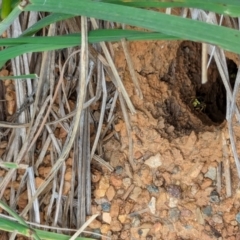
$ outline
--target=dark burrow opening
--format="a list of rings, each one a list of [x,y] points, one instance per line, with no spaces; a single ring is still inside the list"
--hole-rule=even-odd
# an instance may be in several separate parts
[[[201,121],[206,125],[219,125],[225,120],[226,110],[226,91],[223,83],[214,60],[213,59],[208,69],[208,82],[205,84],[201,84],[201,44],[188,41],[184,41],[180,46],[177,53],[176,74],[177,77],[180,82],[180,96],[182,100]],[[235,63],[231,60],[227,58],[227,62],[231,85],[234,88],[235,77],[237,72],[237,67]]]

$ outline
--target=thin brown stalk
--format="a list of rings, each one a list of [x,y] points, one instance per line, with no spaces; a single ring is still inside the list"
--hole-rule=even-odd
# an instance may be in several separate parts
[[[230,169],[230,165],[229,158],[228,149],[225,136],[223,132],[222,133],[222,141],[223,155],[224,171],[225,180],[226,190],[226,197],[231,197],[232,195],[231,178]]]
[[[136,165],[134,162],[133,157],[133,145],[132,132],[130,120],[128,115],[127,110],[125,106],[125,104],[121,94],[119,94],[119,98],[122,111],[124,120],[126,125],[128,135],[129,151],[129,161],[133,170],[135,169]]]
[[[53,224],[54,227],[55,225],[56,227],[59,216],[59,212],[61,205],[60,207],[61,203],[61,199],[63,188],[64,181],[64,177],[66,169],[66,167],[65,163],[62,164],[61,175],[60,184],[58,196],[56,203],[56,208]]]
[[[109,52],[105,43],[103,42],[100,43],[100,44],[103,51],[111,69],[117,84],[117,86],[116,86],[119,92],[121,92],[125,100],[128,107],[132,114],[136,113],[136,111],[129,97],[121,80],[119,76],[118,72]],[[98,29],[98,25],[95,19],[91,18],[90,18],[94,29]]]
[[[140,87],[138,79],[135,72],[132,60],[130,56],[129,50],[128,48],[128,44],[126,40],[125,39],[121,39],[121,41],[122,45],[126,60],[128,66],[132,81],[134,85],[136,94],[137,94],[140,99],[143,99],[143,95]]]
[[[107,93],[106,87],[106,83],[103,71],[103,68],[102,70],[102,87],[103,95],[101,109],[100,115],[98,123],[98,127],[97,131],[92,148],[91,153],[91,160],[95,152],[100,136],[100,135],[102,128],[102,127],[104,116],[105,111],[106,107]]]
[[[208,81],[207,74],[207,62],[208,58],[207,49],[207,45],[206,43],[202,43],[202,63],[201,61],[202,66],[201,64],[202,70],[202,78],[201,80],[202,84],[208,83],[206,82]]]
[[[103,166],[107,168],[110,172],[113,172],[114,170],[114,168],[107,162],[99,156],[98,155],[94,155],[93,158],[93,159],[99,163]]]

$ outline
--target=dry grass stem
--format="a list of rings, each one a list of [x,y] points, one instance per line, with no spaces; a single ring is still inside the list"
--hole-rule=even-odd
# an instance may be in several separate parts
[[[232,195],[231,178],[230,169],[230,165],[229,158],[228,149],[225,136],[224,137],[224,133],[222,133],[222,140],[223,156],[224,172],[225,181],[226,189],[226,197],[231,197]]]
[[[107,168],[111,173],[112,171],[113,173],[114,169],[109,163],[104,160],[99,156],[98,155],[94,155],[93,158],[93,159],[99,163],[103,166]]]
[[[117,86],[116,86],[118,91],[121,92],[125,100],[128,107],[132,114],[136,113],[135,109],[129,97],[121,80],[116,68],[112,59],[105,43],[103,42],[100,43],[100,44],[107,60],[114,76],[115,80],[117,84]],[[98,29],[98,27],[97,23],[95,19],[91,18],[91,22],[93,26],[94,29]]]
[[[126,61],[128,65],[129,71],[134,85],[136,93],[140,99],[143,99],[142,91],[141,90],[138,79],[136,75],[136,73],[134,69],[133,63],[131,59],[127,43],[128,42],[124,39],[121,40],[121,41],[123,49],[125,55]]]

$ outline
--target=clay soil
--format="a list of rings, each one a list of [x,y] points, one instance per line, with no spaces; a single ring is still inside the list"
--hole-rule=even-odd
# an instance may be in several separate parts
[[[208,84],[201,85],[201,44],[184,41],[152,41],[150,42],[135,42],[129,43],[130,53],[143,95],[143,99],[139,98],[134,89],[121,45],[117,43],[113,45],[115,53],[115,62],[130,97],[136,109],[137,113],[133,115],[129,114],[131,124],[133,147],[134,169],[129,162],[129,140],[125,123],[119,106],[114,130],[115,134],[104,142],[104,153],[102,157],[115,169],[112,173],[95,163],[92,166],[93,194],[92,213],[100,213],[99,217],[90,225],[90,229],[108,236],[112,239],[154,239],[158,240],[163,239],[197,239],[240,239],[239,222],[239,213],[240,201],[239,180],[231,150],[225,117],[226,111],[226,93],[216,66],[213,60],[208,71]],[[226,53],[228,57],[228,66],[230,74],[234,77],[237,62],[234,55]],[[230,174],[231,188],[226,188],[227,170]],[[237,141],[240,132],[236,126]],[[200,104],[193,105],[197,99]],[[234,80],[230,83],[234,87]]]

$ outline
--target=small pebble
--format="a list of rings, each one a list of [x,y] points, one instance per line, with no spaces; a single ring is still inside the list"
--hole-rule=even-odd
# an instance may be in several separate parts
[[[122,185],[122,178],[120,176],[116,175],[114,175],[114,174],[110,176],[110,181],[113,186],[118,188],[119,187]]]
[[[120,189],[117,191],[117,195],[122,195],[126,192],[125,191],[124,189]]]
[[[110,230],[110,226],[107,224],[103,224],[100,229],[101,233],[103,234],[107,234]]]
[[[215,223],[219,224],[223,223],[223,219],[222,216],[221,216],[217,214],[213,215],[212,219]]]
[[[111,204],[108,202],[103,203],[101,205],[103,213],[104,212],[109,212],[110,210]]]
[[[132,222],[132,226],[133,228],[141,226],[140,225],[140,220],[138,216],[134,216],[136,217],[133,217]]]
[[[204,175],[206,178],[211,178],[209,179],[215,180],[216,178],[216,172],[217,172],[215,167],[209,167],[208,170]]]
[[[169,218],[172,222],[175,222],[179,220],[180,214],[181,213],[179,209],[177,208],[173,208],[171,209],[170,209],[168,214]]]
[[[229,223],[233,226],[237,226],[238,225],[237,221],[234,220]]]
[[[172,174],[176,174],[180,172],[181,168],[180,170],[180,166],[175,166],[172,170]]]
[[[151,213],[154,214],[156,213],[156,198],[154,197],[153,196],[148,204],[148,208],[149,207]]]
[[[132,180],[129,178],[124,178],[123,181],[123,185],[126,189],[127,188],[132,184]]]
[[[238,212],[236,216],[236,220],[239,224],[240,222],[240,212],[239,213]]]
[[[212,184],[212,180],[211,179],[208,179],[204,180],[204,181],[201,185],[201,189],[205,189],[211,186]]]
[[[180,199],[182,194],[182,191],[180,186],[172,184],[171,184],[166,187],[168,188],[166,188],[168,193],[173,197]]]
[[[141,236],[141,238],[146,238],[147,235],[150,229],[139,229],[138,232],[139,236]]]
[[[111,186],[107,189],[106,194],[106,196],[109,201],[113,201],[112,200],[114,197],[116,193],[116,192],[113,186]]]
[[[121,222],[116,219],[112,221],[110,227],[111,225],[111,230],[115,232],[119,232],[122,228],[122,224],[120,223]]]
[[[215,190],[213,190],[210,195],[210,201],[215,203],[219,203],[220,202],[220,198],[218,192]]]
[[[137,160],[142,158],[143,156],[141,152],[140,151],[136,151],[134,154],[134,158]]]
[[[108,186],[110,186],[108,177],[104,176],[102,176],[99,182],[99,189],[106,190],[110,187]]]
[[[114,201],[111,205],[111,207],[110,214],[112,218],[117,217],[119,214],[120,207],[117,201]]]
[[[163,177],[155,177],[153,180],[154,185],[158,187],[160,187],[164,185],[165,181]]]
[[[181,208],[181,216],[184,217],[189,217],[193,215],[192,211],[188,210],[190,209],[183,208],[182,210]]]
[[[212,214],[212,207],[211,206],[207,206],[202,209],[202,213],[206,215],[207,216],[211,216]]]
[[[170,208],[174,208],[178,206],[178,199],[173,197],[171,197],[170,196],[168,205]]]
[[[137,202],[138,198],[142,191],[143,190],[139,187],[135,187],[130,196],[130,200],[131,199]]]
[[[149,192],[150,193],[158,193],[159,191],[158,187],[154,185],[149,185],[148,184],[147,189]]]
[[[197,184],[193,184],[191,187],[191,193],[194,197],[195,195],[199,190],[199,186]]]
[[[162,165],[161,155],[159,153],[157,154],[156,155],[151,157],[144,162],[144,164],[148,165],[150,168],[156,168]]]
[[[125,223],[126,219],[127,219],[127,215],[120,215],[119,214],[118,219],[121,223]]]
[[[118,166],[115,168],[115,172],[117,175],[121,175],[123,171],[123,167],[122,166]]]
[[[105,222],[109,224],[111,223],[112,219],[110,215],[111,214],[107,212],[103,212],[102,216],[102,220]]]

